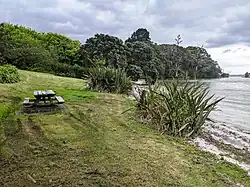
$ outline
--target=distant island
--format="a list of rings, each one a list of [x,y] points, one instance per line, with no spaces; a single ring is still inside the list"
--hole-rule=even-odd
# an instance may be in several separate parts
[[[229,73],[222,73],[220,77],[223,78],[229,78]]]
[[[250,73],[246,72],[245,75],[246,78],[250,78]]]

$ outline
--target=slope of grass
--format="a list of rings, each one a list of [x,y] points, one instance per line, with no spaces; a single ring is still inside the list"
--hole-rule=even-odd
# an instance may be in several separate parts
[[[46,74],[23,71],[20,71],[21,77],[21,82],[14,84],[9,84],[0,85],[0,114],[1,118],[0,125],[0,132],[2,137],[0,163],[0,186],[16,187],[21,186],[144,186],[150,187],[155,186],[235,186],[239,183],[250,187],[250,180],[246,173],[239,168],[217,159],[212,155],[202,152],[191,146],[184,143],[179,139],[160,135],[149,127],[139,122],[134,118],[133,111],[123,112],[133,106],[133,102],[121,95],[94,93],[83,88],[85,84],[83,80],[58,77]],[[67,110],[56,114],[36,115],[16,115],[24,97],[32,97],[33,91],[38,89],[54,89],[58,95],[63,96],[66,102]]]

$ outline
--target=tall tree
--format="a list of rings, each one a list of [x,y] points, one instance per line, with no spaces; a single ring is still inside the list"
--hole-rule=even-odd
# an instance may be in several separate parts
[[[155,68],[156,67],[152,67],[153,52],[153,48],[151,46],[144,42],[137,41],[135,42],[127,42],[126,45],[130,52],[128,55],[128,68],[131,69],[131,64],[133,68],[134,67],[136,66],[137,71],[141,71],[143,72],[143,76],[139,78],[144,78],[151,77],[152,71],[154,72]]]
[[[193,60],[191,64],[189,69],[192,70],[193,74],[192,78],[218,78],[221,72],[221,69],[216,61],[214,61],[203,46],[201,47],[188,46],[187,49],[190,53],[192,57]]]
[[[150,33],[146,30],[148,29],[142,28],[140,28],[136,30],[131,36],[131,37],[126,40],[126,42],[134,42],[138,41],[143,42],[151,42]]]
[[[90,38],[86,40],[86,43],[82,45],[79,52],[78,51],[80,61],[86,61],[86,52],[88,55],[87,54],[88,59],[92,62],[87,62],[85,63],[94,65],[93,64],[97,65],[98,63],[103,62],[102,65],[105,66],[111,66],[117,68],[121,68],[126,67],[126,46],[123,45],[123,41],[120,39],[116,37],[102,34],[96,34],[95,36]]]
[[[183,42],[182,41],[180,34],[175,38],[176,43],[172,49],[172,68],[171,68],[174,72],[174,76],[175,78],[179,77],[179,73],[181,72],[181,66],[182,56],[178,53],[180,53],[179,49],[179,45]]]
[[[179,33],[175,39],[176,43],[176,45],[180,46],[179,45],[182,43],[183,39],[182,41],[181,36]]]

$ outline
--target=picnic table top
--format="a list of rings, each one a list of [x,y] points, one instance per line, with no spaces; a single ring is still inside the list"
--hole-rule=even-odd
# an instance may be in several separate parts
[[[35,97],[48,96],[52,96],[56,95],[54,91],[53,90],[39,91],[41,90],[37,91],[34,91],[34,95]]]

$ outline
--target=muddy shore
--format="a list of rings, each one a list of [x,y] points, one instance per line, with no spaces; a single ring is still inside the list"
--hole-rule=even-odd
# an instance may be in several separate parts
[[[196,138],[190,142],[198,147],[202,150],[212,153],[218,156],[219,158],[224,159],[229,162],[237,165],[248,172],[250,176],[250,131],[244,130],[229,126],[225,124],[219,123],[209,123],[204,126],[202,133]]]

